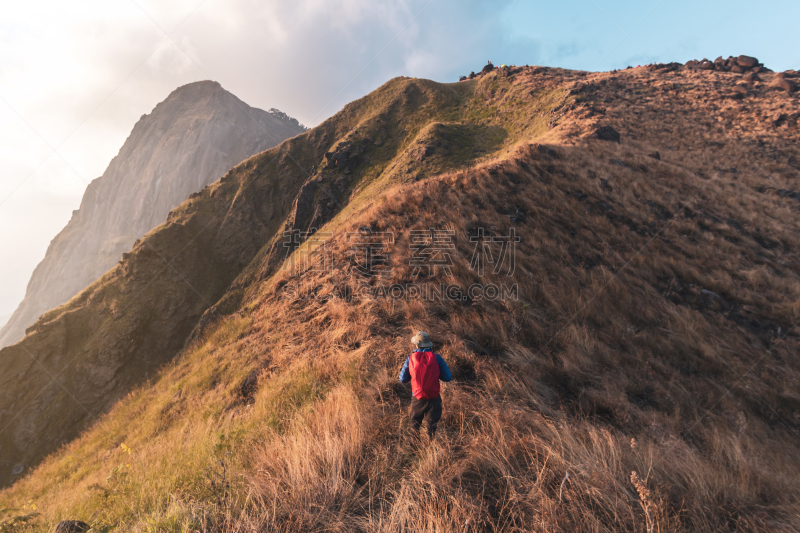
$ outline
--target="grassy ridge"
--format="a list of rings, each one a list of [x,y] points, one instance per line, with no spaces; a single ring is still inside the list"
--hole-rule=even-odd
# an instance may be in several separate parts
[[[680,153],[653,159],[647,137],[619,146],[592,141],[552,149],[517,143],[527,135],[545,134],[538,125],[524,129],[524,113],[545,113],[545,125],[570,102],[567,89],[547,86],[541,90],[494,76],[454,87],[484,98],[484,107],[459,97],[451,107],[476,116],[468,121],[426,111],[431,120],[399,124],[390,157],[372,153],[348,191],[350,202],[327,226],[333,269],[323,273],[280,272],[260,280],[268,244],[237,280],[235,303],[151,382],[135,390],[88,431],[0,496],[14,507],[33,501],[42,515],[31,528],[46,531],[62,518],[78,518],[121,531],[512,531],[518,530],[609,531],[770,531],[797,527],[799,465],[795,456],[797,400],[789,385],[797,376],[797,336],[792,331],[800,299],[793,210],[780,199],[726,181],[702,177],[720,161]],[[349,247],[343,234],[364,226],[398,235],[385,285],[425,281],[468,287],[475,282],[518,283],[519,300],[469,302],[339,298],[369,282],[349,273]],[[431,331],[456,378],[444,391],[445,411],[439,440],[416,451],[404,437],[409,391],[395,382],[411,334],[420,328]],[[432,227],[453,229],[457,247],[452,276],[412,279],[408,231]],[[480,278],[469,267],[474,229],[481,226],[502,235],[513,224],[521,235],[513,274]],[[425,90],[448,89],[418,80],[400,80],[373,95],[417,109],[425,106]],[[338,138],[376,137],[379,113],[365,114]],[[260,379],[252,400],[242,399],[237,386],[255,370]],[[319,298],[293,298],[286,288],[313,287]],[[579,107],[560,121],[566,131],[582,123]],[[435,146],[426,169],[414,155],[419,146]],[[513,96],[535,98],[527,110],[501,102]],[[499,133],[495,122],[498,110],[510,117]],[[368,97],[341,112],[347,115],[372,102]],[[494,157],[478,167],[482,148]],[[744,215],[748,231],[735,230]]]

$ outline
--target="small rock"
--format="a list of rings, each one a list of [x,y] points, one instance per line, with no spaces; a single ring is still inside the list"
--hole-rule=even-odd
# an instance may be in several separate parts
[[[757,59],[753,57],[744,55],[741,55],[736,58],[736,62],[740,67],[749,68],[756,67],[759,63]]]
[[[649,157],[659,160],[661,159],[660,154],[658,151],[656,151],[650,154],[649,153]]]
[[[55,529],[55,533],[86,533],[91,528],[90,525],[84,522],[75,520],[65,520],[58,523]]]
[[[243,399],[247,400],[251,398],[255,392],[257,388],[258,376],[258,371],[254,369],[248,376],[241,384],[239,389],[240,395]]]
[[[705,295],[710,297],[719,299],[720,297],[719,295],[711,291],[706,289],[702,289],[701,292],[701,294]]]
[[[526,217],[525,213],[522,211],[518,209],[516,209],[515,214],[510,217],[510,221],[515,223],[518,222],[524,222]]]
[[[771,121],[772,125],[777,128],[778,127],[787,120],[787,115],[783,113],[777,112],[772,116]]]
[[[593,136],[598,139],[608,141],[619,143],[621,142],[621,138],[620,134],[616,130],[609,126],[604,126],[599,128],[594,132]]]

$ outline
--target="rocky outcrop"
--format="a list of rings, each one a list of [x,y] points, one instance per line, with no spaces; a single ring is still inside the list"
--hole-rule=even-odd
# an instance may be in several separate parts
[[[726,59],[719,55],[713,62],[707,59],[697,60],[691,60],[685,63],[684,68],[691,70],[699,70],[716,71],[740,73],[752,72],[756,73],[761,72],[772,72],[764,67],[763,63],[760,63],[757,58],[751,56],[741,55],[736,57],[730,56]]]
[[[467,76],[460,76],[459,81],[463,81],[470,80],[476,78],[492,72],[495,68],[495,67],[490,60],[477,74],[473,71]]]
[[[680,70],[684,66],[679,63],[675,62],[665,63],[658,63],[652,64],[647,66],[648,70],[654,71],[671,72]]]
[[[83,533],[87,532],[91,529],[90,525],[82,521],[72,520],[65,520],[58,523],[55,529],[55,533]]]
[[[613,128],[609,126],[602,126],[593,132],[593,137],[601,140],[619,143],[621,142],[621,138],[620,133]]]
[[[25,334],[25,330],[44,312],[66,302],[112,267],[136,240],[165,220],[169,211],[243,160],[306,130],[296,120],[275,109],[266,112],[249,106],[211,80],[186,85],[175,90],[148,115],[142,116],[121,149],[102,176],[89,184],[81,203],[68,224],[52,241],[43,260],[34,271],[28,285],[25,298],[0,332],[0,348],[15,343]]]

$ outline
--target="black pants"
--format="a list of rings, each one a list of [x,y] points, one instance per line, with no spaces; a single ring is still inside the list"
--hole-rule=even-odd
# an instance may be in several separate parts
[[[412,397],[410,413],[411,419],[411,428],[414,434],[418,436],[423,419],[427,416],[428,426],[427,430],[430,438],[433,439],[437,426],[442,414],[442,401],[440,396],[436,398],[428,400],[422,400]]]

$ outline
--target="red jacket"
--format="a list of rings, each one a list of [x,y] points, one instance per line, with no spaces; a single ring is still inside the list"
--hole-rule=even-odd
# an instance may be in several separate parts
[[[447,365],[441,357],[428,349],[414,351],[407,359],[401,371],[400,380],[403,384],[411,381],[413,396],[420,400],[435,399],[440,395],[440,386],[439,381],[450,381],[453,377]]]

